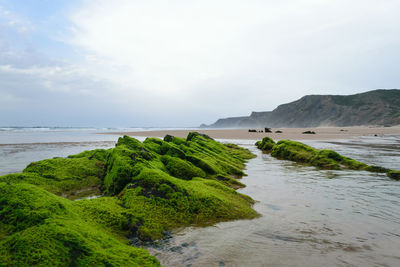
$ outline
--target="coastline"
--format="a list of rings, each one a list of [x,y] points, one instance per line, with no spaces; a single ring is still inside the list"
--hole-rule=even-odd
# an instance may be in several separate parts
[[[114,132],[100,133],[98,134],[124,135],[142,137],[163,137],[168,134],[173,136],[185,138],[189,132],[194,131],[201,133],[206,134],[215,139],[233,139],[256,140],[260,140],[264,137],[267,136],[275,140],[289,139],[292,140],[320,140],[343,139],[350,139],[365,136],[371,136],[400,135],[400,126],[388,127],[374,127],[358,126],[356,127],[331,127],[297,128],[271,128],[272,133],[258,132],[248,132],[248,129],[201,129],[195,130],[191,129],[185,130],[166,130],[146,131],[124,132]],[[306,131],[313,131],[317,134],[301,134]],[[282,133],[274,133],[278,130],[282,131]],[[261,130],[261,128],[253,128],[257,130]]]

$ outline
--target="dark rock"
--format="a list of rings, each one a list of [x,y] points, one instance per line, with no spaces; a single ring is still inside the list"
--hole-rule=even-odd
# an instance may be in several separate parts
[[[168,142],[172,142],[172,141],[174,137],[175,136],[169,135],[168,134],[164,137],[164,141]]]
[[[183,253],[183,248],[179,246],[173,246],[175,247],[171,247],[169,250],[173,252],[175,252],[181,254]]]

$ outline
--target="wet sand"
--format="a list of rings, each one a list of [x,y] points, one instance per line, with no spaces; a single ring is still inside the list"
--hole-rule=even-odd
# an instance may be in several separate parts
[[[297,140],[320,140],[347,139],[356,138],[362,136],[371,136],[400,135],[400,126],[393,127],[327,127],[305,128],[272,128],[273,133],[255,132],[248,132],[248,129],[207,129],[185,130],[165,130],[149,131],[127,132],[121,132],[103,133],[107,134],[135,136],[158,137],[163,137],[168,134],[178,137],[186,137],[190,131],[195,131],[206,134],[215,139],[236,139],[259,140],[266,136],[268,136],[276,140],[286,139]],[[313,131],[317,134],[301,134],[306,131]],[[253,128],[261,132],[262,129]],[[274,133],[279,130],[283,133]]]

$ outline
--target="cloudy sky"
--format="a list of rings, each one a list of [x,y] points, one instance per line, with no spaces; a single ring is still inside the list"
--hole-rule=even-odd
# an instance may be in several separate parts
[[[211,123],[222,117],[248,115],[252,111],[273,110],[277,105],[295,100],[306,94],[353,94],[379,88],[400,88],[399,66],[400,58],[400,0],[280,0],[168,0],[0,0],[0,125],[39,126],[196,126],[202,123]]]

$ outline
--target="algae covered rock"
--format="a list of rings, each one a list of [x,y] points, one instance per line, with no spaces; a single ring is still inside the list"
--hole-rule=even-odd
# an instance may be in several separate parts
[[[135,229],[138,237],[142,240],[152,240],[162,238],[164,231],[175,227],[197,223],[204,224],[237,218],[254,218],[258,214],[250,207],[254,202],[228,187],[239,188],[243,185],[231,176],[239,176],[244,175],[243,170],[245,161],[255,156],[248,151],[233,144],[222,144],[204,135],[191,133],[186,140],[179,139],[170,136],[163,140],[155,138],[148,138],[142,143],[126,136],[120,138],[115,149],[111,151],[106,163],[107,174],[104,180],[105,192],[110,195],[118,195],[123,201],[123,206],[141,218]]]
[[[173,177],[159,170],[149,169],[145,168],[126,189],[122,194],[123,206],[134,211],[134,214],[143,214],[141,223],[138,227],[138,235],[141,240],[152,240],[162,238],[165,230],[172,229],[178,226],[196,224],[211,224],[220,221],[235,219],[255,218],[257,214],[250,206],[255,202],[250,198],[238,193],[234,190],[216,181],[201,178],[197,178],[187,181]]]
[[[133,177],[137,176],[143,168],[157,169],[178,178],[189,180],[195,177],[207,177],[211,179],[217,175],[223,175],[227,176],[232,175],[239,177],[245,175],[243,171],[245,161],[255,156],[247,150],[232,144],[223,144],[216,141],[207,136],[196,133],[190,133],[186,141],[172,137],[165,138],[171,142],[155,138],[148,138],[142,143],[133,138],[126,136],[119,139],[115,149],[110,152],[106,162],[106,174],[104,182],[106,193],[111,194],[118,194],[125,186],[131,182]]]
[[[41,265],[50,266],[159,266],[157,260],[142,249],[129,245],[129,240],[135,240],[134,244],[153,241],[164,237],[165,233],[175,228],[194,224],[207,225],[222,221],[237,219],[249,219],[259,216],[252,208],[253,200],[249,197],[241,194],[232,189],[245,186],[235,179],[243,175],[244,162],[255,156],[247,150],[232,144],[222,144],[202,134],[190,133],[187,139],[168,136],[163,140],[156,138],[149,138],[142,142],[126,136],[119,138],[115,148],[107,150],[100,149],[84,152],[64,158],[49,159],[29,164],[22,173],[0,176],[0,265],[23,266]],[[73,201],[69,200],[93,194],[107,195],[103,197]]]
[[[400,171],[390,170],[387,172],[387,175],[391,178],[396,180],[400,180]]]
[[[9,185],[5,183],[0,183],[0,227],[3,233],[0,239],[0,266],[128,266],[159,266],[157,260],[142,249],[130,246],[115,237],[112,233],[93,221],[82,220],[81,210],[75,207],[72,201],[59,197],[36,186],[22,183]]]
[[[333,150],[321,149],[317,149],[299,142],[288,140],[280,140],[275,144],[273,140],[267,137],[260,141],[255,144],[258,148],[266,152],[271,153],[271,156],[281,159],[291,160],[296,162],[309,164],[321,168],[335,170],[346,169],[370,171],[371,172],[386,173],[388,177],[399,180],[398,171],[392,170],[378,166],[369,165],[341,155]]]
[[[275,144],[275,142],[269,137],[264,137],[261,141],[257,141],[255,145],[260,149],[267,152],[271,150]]]
[[[93,149],[95,150],[85,151],[78,154],[73,155],[69,155],[68,158],[86,158],[90,160],[95,160],[103,162],[105,162],[109,153],[111,149],[106,150],[104,149]]]
[[[201,169],[192,164],[191,162],[180,159],[180,158],[168,156],[163,156],[161,159],[171,176],[177,177],[186,180],[190,180],[194,177],[206,177],[206,173]]]
[[[24,169],[22,173],[11,174],[0,177],[0,181],[11,183],[27,182],[41,187],[55,194],[73,199],[93,195],[100,195],[100,187],[105,174],[104,162],[95,158],[89,159],[90,155],[87,157],[80,155],[81,156],[70,158],[53,158],[31,163]]]

